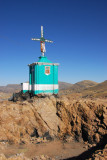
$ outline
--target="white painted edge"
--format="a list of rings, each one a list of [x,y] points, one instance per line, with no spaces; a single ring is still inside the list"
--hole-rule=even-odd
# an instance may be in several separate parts
[[[22,90],[29,90],[29,83],[22,83]]]
[[[54,90],[59,89],[59,85],[53,84],[55,85],[51,84],[52,85],[46,84],[37,84],[31,85],[28,83],[22,83],[22,90],[30,90],[28,91],[34,90],[32,91],[41,90],[45,91],[48,90]]]
[[[53,65],[58,66],[60,64],[58,63],[54,63],[42,62],[35,62],[31,64],[28,64],[28,66],[39,65]]]

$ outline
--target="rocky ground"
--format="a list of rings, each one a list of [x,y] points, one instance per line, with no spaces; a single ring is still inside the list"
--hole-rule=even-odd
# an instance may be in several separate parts
[[[48,153],[48,148],[46,154],[43,152],[39,155],[36,153],[34,157],[22,154],[25,150],[18,154],[13,156],[13,154],[16,154],[17,148],[13,153],[7,154],[10,146],[24,146],[35,145],[29,147],[33,148],[41,144],[47,144],[51,142],[48,141],[56,142],[60,141],[67,145],[68,144],[72,144],[67,146],[66,147],[66,151],[65,156],[59,156],[59,159],[65,159],[69,158],[80,159],[84,157],[84,159],[93,159],[97,158],[96,160],[102,156],[102,158],[106,157],[106,142],[107,136],[106,138],[107,132],[107,99],[93,99],[75,98],[70,96],[61,96],[58,98],[51,96],[43,98],[39,98],[35,97],[29,100],[13,102],[9,101],[0,101],[0,143],[1,141],[0,148],[0,153],[3,155],[0,155],[0,160],[5,159],[4,160],[8,158],[9,160],[16,159],[32,159],[30,158],[39,159],[46,159],[52,158],[57,159],[54,155]],[[80,143],[82,147],[79,146],[75,151],[78,154],[68,154],[67,150],[71,149],[75,141],[80,145]],[[60,155],[60,151],[64,151],[62,146],[62,150],[58,151]],[[81,147],[81,153],[79,151]],[[56,149],[54,147],[53,151]],[[44,155],[41,154],[44,153]]]
[[[6,93],[0,92],[0,101],[8,100],[8,98],[10,98],[12,94],[10,93]]]
[[[95,152],[92,156],[92,157],[88,159],[90,160],[95,160],[93,159],[97,160],[101,160],[99,159],[103,160],[107,160],[107,145],[105,145],[104,149],[100,149],[95,151]]]

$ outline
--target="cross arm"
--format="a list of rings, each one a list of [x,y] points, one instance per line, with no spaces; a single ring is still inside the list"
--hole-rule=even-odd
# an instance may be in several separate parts
[[[33,38],[30,40],[34,40],[39,41],[41,40],[37,38]]]
[[[45,42],[48,42],[53,43],[53,41],[49,40],[45,40]]]

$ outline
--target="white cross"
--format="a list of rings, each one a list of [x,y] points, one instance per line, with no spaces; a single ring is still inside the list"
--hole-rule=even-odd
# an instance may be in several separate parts
[[[33,38],[30,40],[40,41],[41,47],[41,51],[43,57],[44,55],[44,54],[46,51],[45,46],[45,42],[53,43],[53,41],[45,39],[43,36],[43,26],[41,26],[41,38],[37,39],[39,38]]]

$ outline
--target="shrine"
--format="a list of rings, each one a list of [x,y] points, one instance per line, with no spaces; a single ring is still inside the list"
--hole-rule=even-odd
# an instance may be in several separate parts
[[[45,42],[48,42],[53,43],[53,41],[48,40],[43,37],[43,26],[41,26],[41,37],[40,39],[34,38],[31,39],[35,41],[40,41],[41,47],[41,53],[42,53],[38,61],[28,65],[29,67],[29,83],[22,83],[22,92],[24,93],[28,92],[28,91],[34,95],[39,94],[58,94],[59,89],[58,88],[58,63],[53,63],[49,60],[47,58],[45,55],[46,50],[45,47]]]

